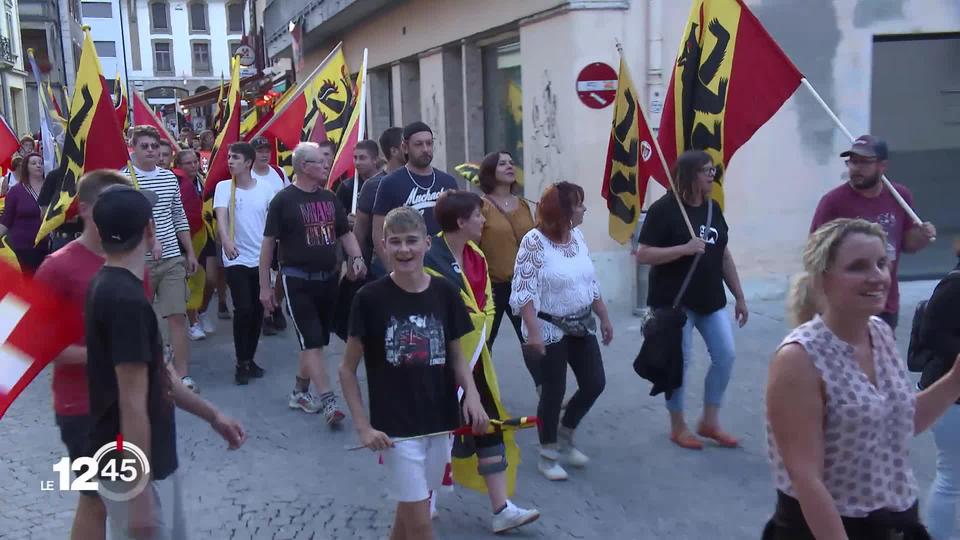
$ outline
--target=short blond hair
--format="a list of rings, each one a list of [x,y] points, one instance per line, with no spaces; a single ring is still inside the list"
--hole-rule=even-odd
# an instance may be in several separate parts
[[[792,277],[788,299],[788,311],[793,324],[798,325],[805,323],[822,311],[820,285],[819,281],[835,260],[840,244],[851,234],[861,234],[877,237],[886,244],[886,235],[880,225],[861,219],[840,218],[829,222],[820,227],[810,235],[803,253],[803,261],[804,271]]]
[[[425,222],[421,214],[416,209],[406,206],[402,206],[389,211],[386,215],[384,221],[384,239],[390,234],[400,234],[415,231],[426,236],[427,230]]]

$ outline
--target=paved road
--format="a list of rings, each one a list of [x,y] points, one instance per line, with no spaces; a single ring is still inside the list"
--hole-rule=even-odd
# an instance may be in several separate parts
[[[607,372],[607,388],[579,430],[580,447],[595,460],[587,470],[573,472],[566,483],[549,483],[535,469],[536,435],[532,430],[519,435],[523,455],[516,503],[542,509],[542,520],[509,536],[518,538],[585,539],[757,539],[774,499],[767,467],[763,418],[763,390],[770,353],[786,331],[781,297],[764,298],[759,288],[750,299],[751,323],[736,333],[738,356],[724,414],[726,428],[743,439],[743,449],[708,448],[702,452],[681,451],[667,442],[666,417],[660,399],[647,397],[649,386],[634,375],[630,366],[638,347],[638,322],[625,310],[615,310],[616,340],[603,351]],[[387,537],[393,510],[381,486],[382,472],[369,452],[344,452],[344,446],[356,440],[351,426],[337,432],[328,431],[320,417],[289,410],[285,404],[295,372],[296,344],[292,335],[263,338],[257,360],[269,371],[266,377],[242,388],[232,385],[232,347],[229,327],[221,322],[221,333],[193,347],[192,371],[207,398],[244,421],[250,440],[240,451],[228,453],[216,435],[205,424],[185,414],[178,414],[179,451],[191,537],[207,539],[378,539]],[[0,539],[65,539],[77,495],[41,492],[39,482],[55,478],[50,466],[64,454],[53,419],[47,371],[21,397],[0,423]],[[441,496],[436,527],[438,538],[489,539],[489,502],[484,495],[461,489]],[[518,354],[518,343],[505,326],[494,352],[507,407],[513,414],[535,414],[535,393]],[[927,433],[915,441],[913,458],[922,489],[931,481],[934,459],[932,439]],[[908,325],[914,304],[932,291],[932,282],[904,284],[902,324]],[[700,402],[705,362],[703,343],[698,343],[688,404]],[[330,349],[329,366],[336,366],[343,346],[338,343]],[[909,329],[905,326],[898,333],[903,348]]]

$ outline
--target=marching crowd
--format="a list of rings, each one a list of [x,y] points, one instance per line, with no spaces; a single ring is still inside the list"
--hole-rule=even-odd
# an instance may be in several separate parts
[[[36,245],[43,180],[41,157],[25,146],[15,181],[3,180],[6,203],[0,223],[22,266],[68,301],[84,305],[86,336],[55,359],[53,389],[56,422],[72,460],[89,454],[119,434],[147,452],[152,467],[150,487],[129,501],[117,502],[87,492],[80,496],[71,538],[146,538],[187,537],[179,485],[174,406],[201,417],[235,449],[247,438],[243,426],[200,397],[190,371],[190,343],[215,331],[214,317],[232,318],[236,385],[247,385],[266,373],[256,360],[260,336],[284,331],[289,321],[301,349],[288,407],[322,415],[331,427],[345,417],[323,355],[334,333],[347,343],[338,374],[344,400],[362,445],[381,453],[388,493],[398,503],[391,539],[432,538],[432,506],[449,469],[457,482],[489,493],[494,533],[535,522],[540,512],[510,502],[518,449],[509,430],[490,427],[507,418],[490,352],[505,314],[523,344],[519,351],[538,397],[539,471],[548,480],[567,480],[566,467],[586,467],[592,459],[576,446],[576,430],[605,388],[602,347],[615,338],[581,225],[586,209],[584,188],[563,180],[548,186],[536,204],[520,196],[512,155],[492,152],[479,164],[479,193],[462,189],[451,175],[433,167],[433,132],[420,121],[357,144],[354,159],[357,175],[330,192],[327,183],[335,146],[305,142],[293,149],[293,182],[271,162],[271,142],[263,139],[232,144],[227,151],[230,176],[215,187],[216,241],[194,246],[192,233],[204,226],[202,156],[187,145],[175,149],[151,127],[133,128],[129,168],[89,172],[78,183],[77,198],[82,234],[53,251],[54,239]],[[767,389],[767,426],[776,508],[762,535],[766,539],[929,539],[918,510],[918,490],[908,461],[909,438],[933,426],[940,453],[924,523],[934,539],[948,539],[954,526],[960,446],[956,434],[960,396],[960,323],[956,315],[960,270],[947,276],[926,306],[916,347],[926,353],[919,394],[912,387],[892,333],[898,322],[897,264],[901,254],[921,250],[937,236],[933,224],[915,224],[881,181],[888,160],[885,142],[864,135],[844,154],[849,180],[823,197],[816,211],[803,257],[805,272],[793,282],[790,309],[797,326],[774,353]],[[679,314],[678,364],[666,392],[671,441],[682,449],[702,450],[706,439],[726,449],[740,446],[737,437],[721,428],[720,411],[735,359],[733,322],[743,327],[750,316],[730,248],[731,231],[711,193],[716,167],[707,153],[687,150],[674,163],[674,189],[651,205],[638,237],[637,260],[651,266],[649,301],[653,319]],[[683,373],[691,357],[694,328],[710,352],[700,420],[692,431],[686,423]],[[365,365],[369,405],[365,408],[357,376],[360,361]],[[578,386],[566,402],[567,366]],[[474,435],[450,436],[465,423]],[[735,302],[731,321],[726,286]],[[910,191],[894,185],[909,204]]]

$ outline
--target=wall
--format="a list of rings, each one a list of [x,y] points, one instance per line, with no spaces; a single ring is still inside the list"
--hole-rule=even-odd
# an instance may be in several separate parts
[[[115,46],[116,57],[109,57],[99,56],[100,65],[104,76],[109,80],[113,80],[118,72],[125,83],[127,74],[124,69],[124,45],[126,30],[126,24],[120,24],[119,0],[110,0],[112,14],[110,18],[103,18],[83,17],[83,24],[91,27],[91,35],[95,42],[113,42]],[[107,0],[96,0],[102,2]]]

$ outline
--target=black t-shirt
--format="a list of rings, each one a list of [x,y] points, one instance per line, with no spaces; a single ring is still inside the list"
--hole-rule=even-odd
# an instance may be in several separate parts
[[[472,331],[472,325],[458,291],[443,278],[432,278],[427,289],[419,293],[403,291],[388,275],[361,288],[355,296],[351,310],[349,335],[360,339],[363,344],[370,405],[370,420],[373,427],[393,437],[413,436],[454,429],[461,424],[454,370],[449,361],[453,359],[452,342]]]
[[[93,425],[91,430],[89,456],[105,444],[116,440],[120,427],[119,392],[115,366],[125,363],[144,363],[148,370],[148,393],[147,402],[151,436],[150,465],[154,479],[160,480],[173,473],[178,468],[174,406],[170,393],[171,383],[163,360],[162,343],[156,316],[144,293],[143,282],[126,269],[104,266],[94,277],[89,286],[85,306],[85,323],[87,351],[87,370],[90,400],[90,412]]]
[[[350,230],[345,210],[333,192],[324,188],[311,192],[304,191],[292,184],[276,194],[270,204],[267,214],[264,235],[276,238],[280,245],[280,264],[309,272],[329,272],[337,269],[337,240]]]
[[[432,236],[440,233],[440,227],[434,217],[433,210],[437,200],[442,192],[451,189],[458,189],[458,184],[452,176],[434,167],[433,174],[424,176],[414,174],[406,167],[402,167],[381,179],[376,198],[373,215],[386,215],[390,210],[402,206],[409,206],[418,210],[424,218],[427,228],[428,234]]]
[[[711,199],[713,214],[710,228],[706,231],[704,226],[707,216],[707,206],[692,207],[684,204],[694,230],[707,244],[705,252],[701,257],[687,290],[681,301],[681,305],[697,313],[708,314],[723,308],[727,302],[722,273],[723,257],[728,241],[728,228],[719,205]],[[639,236],[639,243],[653,247],[670,247],[685,244],[690,240],[689,233],[673,193],[668,193],[652,204],[649,209]],[[671,306],[695,257],[686,256],[670,263],[653,266],[649,272],[648,305],[654,308]]]
[[[337,187],[336,194],[337,198],[347,213],[351,212],[353,208],[353,187],[356,180],[352,177],[344,181]],[[365,180],[360,180],[360,184],[358,188],[358,205],[359,203],[359,192],[365,183]]]

